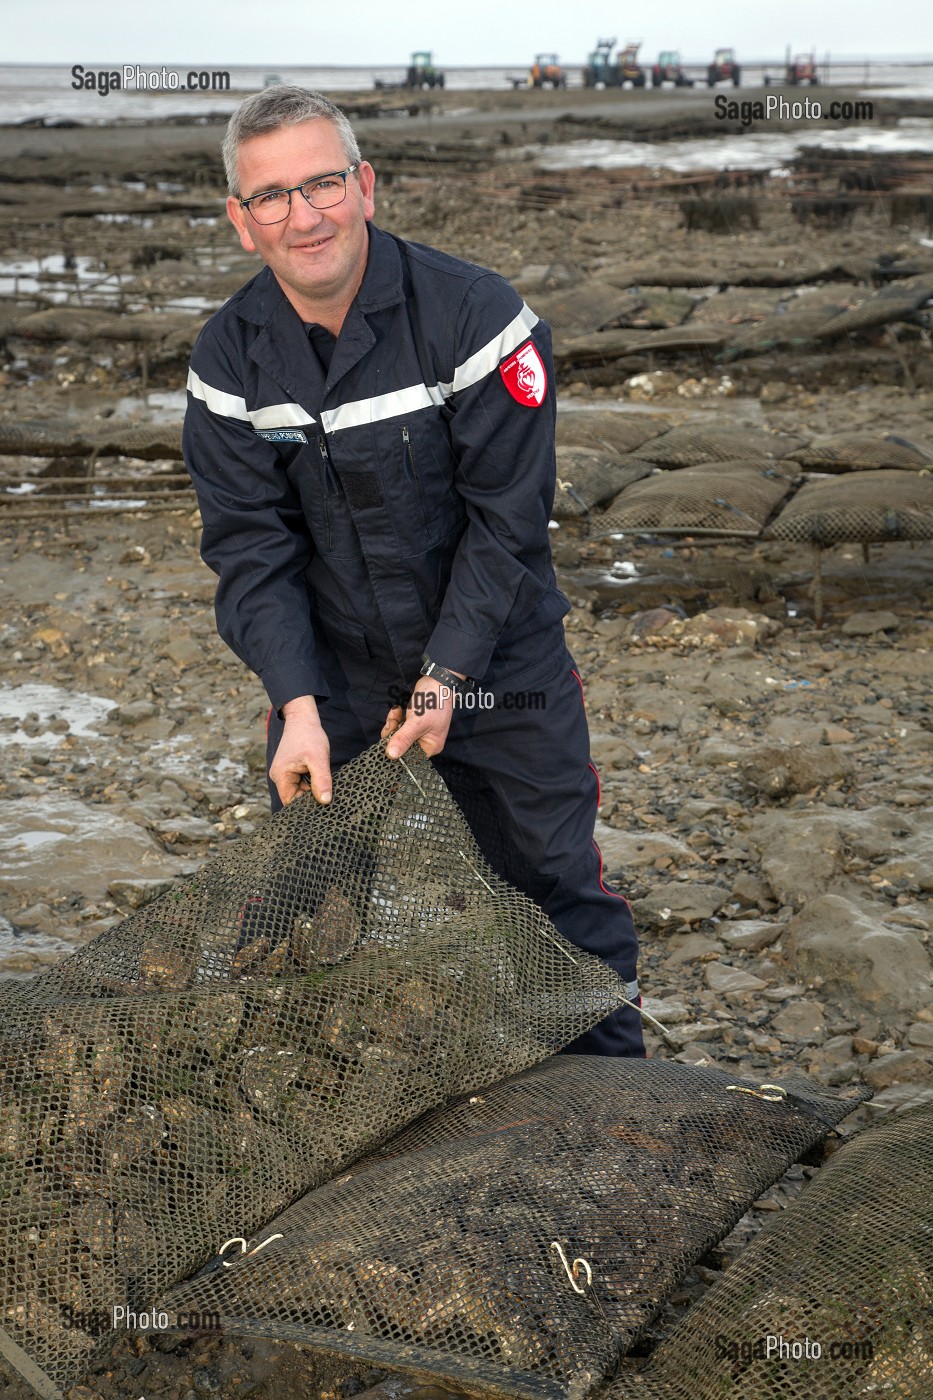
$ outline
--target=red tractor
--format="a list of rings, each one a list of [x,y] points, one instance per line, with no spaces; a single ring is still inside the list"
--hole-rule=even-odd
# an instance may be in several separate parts
[[[811,86],[818,85],[819,80],[817,72],[817,66],[814,52],[806,55],[796,55],[791,63],[787,64],[786,81],[792,85],[797,85],[806,81]]]
[[[721,82],[730,82],[734,86],[740,86],[740,67],[735,58],[734,50],[730,48],[720,48],[715,51],[714,58],[707,71],[707,84],[710,88]]]
[[[788,48],[785,64],[784,82],[790,85],[798,85],[803,82],[807,82],[811,86],[818,85],[819,81],[815,53],[796,55],[792,60]],[[769,85],[776,80],[765,74],[764,85]]]
[[[693,87],[693,79],[687,76],[682,65],[679,52],[675,51],[664,51],[659,54],[658,62],[652,67],[652,86],[656,88],[661,86],[665,82],[671,82],[678,87]]]

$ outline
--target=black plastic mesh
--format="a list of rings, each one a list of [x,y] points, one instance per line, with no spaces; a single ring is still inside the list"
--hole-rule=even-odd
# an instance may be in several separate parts
[[[631,457],[624,461],[619,458],[594,449],[566,447],[557,447],[557,484],[552,515],[557,520],[586,516],[591,508],[609,500],[634,482],[650,475],[656,470],[652,464]]]
[[[842,542],[868,542],[901,539],[933,539],[933,476],[900,470],[870,471],[806,483],[765,532],[765,537],[828,546]]]
[[[635,531],[674,534],[695,532],[757,535],[776,508],[792,488],[793,480],[782,474],[788,465],[740,462],[712,462],[675,471],[664,471],[631,486],[611,503],[604,514],[590,517],[590,533],[594,536]]]
[[[181,884],[55,967],[26,980],[0,980],[0,1330],[60,1385],[74,1377],[99,1343],[87,1328],[67,1326],[66,1317],[109,1318],[114,1305],[138,1310],[211,1258],[226,1237],[251,1233],[307,1189],[326,1180],[425,1110],[457,1093],[482,1088],[555,1052],[623,1002],[624,985],[606,965],[566,943],[536,906],[492,873],[433,766],[420,755],[391,763],[378,745],[339,771],[328,809],[302,798]]]
[[[658,465],[669,467],[686,467],[711,461],[732,462],[742,459],[774,458],[779,459],[804,446],[804,440],[780,433],[772,433],[753,428],[706,428],[700,425],[690,425],[674,429],[639,448],[639,456]]]
[[[556,439],[558,446],[588,448],[613,452],[619,455],[635,452],[642,443],[658,437],[669,429],[669,420],[650,414],[637,414],[594,409],[559,410],[556,425]]]
[[[658,1349],[644,1372],[606,1390],[606,1400],[856,1400],[861,1396],[897,1400],[928,1400],[933,1392],[933,1106],[926,1106],[864,1131],[837,1153],[788,1210],[775,1217]]]
[[[49,422],[0,420],[0,454],[54,456],[102,454],[131,456],[144,459],[168,458],[181,459],[182,422],[134,424],[118,420],[107,424],[78,422],[63,420]]]
[[[2,333],[43,341],[67,340],[82,343],[98,340],[107,340],[157,344],[173,332],[189,330],[192,341],[202,322],[185,313],[169,312],[138,312],[131,315],[74,306],[65,306],[24,313],[22,308],[14,308],[0,325]]]
[[[909,317],[933,298],[933,277],[928,272],[892,283],[878,290],[855,307],[843,312],[822,326],[817,333],[820,339],[837,335],[861,333],[882,325]]]
[[[933,465],[933,445],[919,440],[915,442],[894,434],[883,435],[867,432],[849,432],[826,435],[815,439],[805,447],[790,455],[802,466],[826,472],[841,472],[864,469],[919,469]]]
[[[841,301],[836,291],[821,289],[817,294],[801,297],[783,305],[777,310],[757,323],[743,325],[730,336],[723,358],[727,360],[743,354],[763,353],[776,348],[801,346],[814,342],[824,328],[849,312],[847,304]]]
[[[272,1335],[415,1372],[484,1395],[582,1398],[610,1372],[693,1261],[729,1231],[755,1197],[820,1140],[854,1103],[812,1095],[763,1098],[761,1089],[726,1074],[673,1063],[566,1056],[423,1118],[397,1136],[382,1153],[298,1202],[261,1232],[259,1251],[217,1262],[209,1272],[174,1289],[163,1302],[170,1313],[215,1313],[232,1332]]]

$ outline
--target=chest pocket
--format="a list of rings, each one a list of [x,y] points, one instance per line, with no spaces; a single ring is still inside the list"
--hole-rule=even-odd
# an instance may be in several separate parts
[[[456,465],[445,422],[439,414],[428,411],[374,425],[375,445],[386,488],[392,494],[392,511],[399,548],[419,554],[447,537],[458,522],[465,517],[463,504],[454,487]]]
[[[289,477],[300,495],[303,513],[317,552],[321,555],[334,558],[359,556],[359,543],[353,523],[349,500],[340,476],[335,468],[327,441],[322,433],[309,434],[309,444],[287,468]]]

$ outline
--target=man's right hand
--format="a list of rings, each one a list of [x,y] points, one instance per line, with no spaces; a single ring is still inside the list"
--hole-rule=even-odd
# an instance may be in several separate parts
[[[330,803],[332,792],[329,741],[320,721],[314,696],[302,696],[289,701],[281,708],[285,723],[284,731],[271,766],[269,775],[283,804],[287,805],[310,785],[310,791],[320,804]]]

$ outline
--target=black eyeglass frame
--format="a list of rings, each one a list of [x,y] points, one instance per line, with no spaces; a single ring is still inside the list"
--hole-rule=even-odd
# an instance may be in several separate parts
[[[322,207],[325,209],[334,207],[345,200],[346,196],[347,179],[359,169],[361,162],[355,162],[343,170],[323,173],[302,182],[298,185],[286,188],[261,191],[246,199],[238,198],[240,204],[259,225],[266,226],[284,221],[289,217],[291,210],[291,193],[299,192],[311,208],[318,208],[304,191],[306,186],[312,186],[324,180],[339,177],[343,179],[343,191],[340,199]],[[288,195],[288,203],[286,212],[281,218],[265,221],[259,219],[250,207],[253,202],[271,195],[282,195]]]

